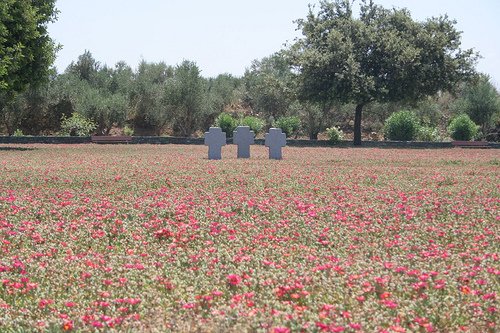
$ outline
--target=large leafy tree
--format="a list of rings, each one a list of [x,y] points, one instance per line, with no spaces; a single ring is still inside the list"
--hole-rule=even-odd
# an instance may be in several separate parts
[[[1,0],[0,5],[0,108],[14,98],[15,94],[24,91],[29,85],[34,86],[40,83],[48,81],[50,68],[54,61],[57,47],[48,34],[47,24],[54,21],[56,17],[55,0]]]
[[[353,15],[352,1],[348,0],[320,1],[319,11],[315,13],[312,6],[307,17],[297,22],[303,34],[289,49],[290,60],[298,76],[299,95],[301,99],[321,102],[336,101],[355,104],[354,145],[361,145],[361,122],[363,108],[371,102],[388,102],[417,100],[425,96],[432,95],[439,91],[452,89],[457,83],[474,75],[474,67],[477,56],[472,50],[460,50],[461,33],[456,30],[454,21],[445,16],[428,19],[423,22],[414,21],[407,9],[386,9],[366,0],[361,1],[359,18]]]

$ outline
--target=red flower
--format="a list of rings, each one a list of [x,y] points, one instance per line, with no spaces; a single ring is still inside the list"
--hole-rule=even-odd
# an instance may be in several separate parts
[[[182,306],[184,310],[185,309],[192,309],[196,307],[196,304],[194,303],[187,303]]]
[[[465,286],[461,286],[460,289],[460,291],[465,294],[470,294],[471,292],[471,291],[470,287],[463,285]]]
[[[55,302],[51,299],[41,299],[39,302],[39,308],[44,308],[49,305],[54,303]]]
[[[73,329],[74,327],[73,322],[71,321],[65,321],[63,324],[62,329],[65,331],[69,331]]]
[[[160,239],[167,239],[174,236],[174,235],[172,232],[165,228],[162,228],[162,229],[155,231],[154,234],[155,238]]]
[[[242,279],[241,278],[239,275],[233,274],[229,274],[228,276],[227,274],[227,279],[228,283],[232,286],[236,286],[240,284]]]

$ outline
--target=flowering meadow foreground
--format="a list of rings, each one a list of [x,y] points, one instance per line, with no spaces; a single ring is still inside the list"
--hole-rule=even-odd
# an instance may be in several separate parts
[[[490,332],[499,331],[500,255],[500,155],[498,150],[400,150],[378,149],[284,148],[284,161],[268,160],[266,148],[253,145],[251,160],[237,160],[235,146],[224,147],[222,161],[208,161],[206,146],[95,145],[0,146],[0,332],[118,331],[125,332]]]

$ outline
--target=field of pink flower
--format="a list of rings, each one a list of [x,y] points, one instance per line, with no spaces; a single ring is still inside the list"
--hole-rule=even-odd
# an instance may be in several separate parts
[[[403,150],[311,148],[285,148],[283,161],[268,160],[265,147],[253,147],[251,160],[237,160],[235,146],[224,147],[222,161],[208,161],[206,146],[93,145],[36,145],[0,148],[0,332],[66,331],[193,332],[490,332],[499,331],[500,253],[500,159],[498,150]]]

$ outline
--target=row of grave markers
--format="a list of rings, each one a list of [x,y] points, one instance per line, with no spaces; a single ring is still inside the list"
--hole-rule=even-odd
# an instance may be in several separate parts
[[[222,158],[221,154],[222,146],[226,145],[226,134],[220,127],[210,127],[208,132],[205,132],[204,144],[208,146],[208,159],[214,160],[218,160]],[[254,140],[255,136],[253,131],[251,131],[249,126],[238,126],[236,130],[233,133],[233,141],[237,146],[237,158],[250,158],[250,145],[254,144]],[[282,147],[286,146],[286,136],[280,128],[270,128],[268,133],[265,134],[265,146],[269,148],[269,159],[282,159]]]

